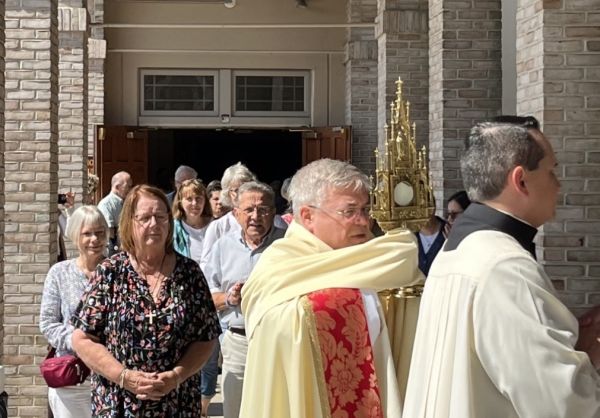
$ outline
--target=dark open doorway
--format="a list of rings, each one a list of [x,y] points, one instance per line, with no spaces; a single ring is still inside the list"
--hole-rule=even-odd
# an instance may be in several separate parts
[[[148,181],[168,191],[172,189],[173,174],[178,166],[184,164],[195,168],[205,184],[215,179],[221,179],[224,169],[240,161],[258,176],[259,180],[268,183],[274,180],[282,180],[294,174],[302,166],[302,140],[301,133],[287,130],[243,129],[232,130],[186,129],[160,129],[149,132],[148,147]]]

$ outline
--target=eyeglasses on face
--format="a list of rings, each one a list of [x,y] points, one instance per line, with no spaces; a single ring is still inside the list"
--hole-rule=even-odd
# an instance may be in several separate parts
[[[168,214],[164,213],[157,213],[153,214],[146,214],[134,215],[134,220],[141,225],[145,227],[149,226],[154,217],[156,224],[162,224],[167,223],[169,219]]]
[[[359,217],[370,219],[370,207],[351,207],[349,208],[330,211],[318,206],[314,206],[310,205],[309,207],[320,210],[326,213],[330,213],[332,212],[336,214],[344,219],[349,221],[354,220]]]
[[[462,211],[449,211],[447,214],[447,218],[450,219],[455,219],[464,212]]]
[[[274,209],[268,206],[253,206],[251,207],[243,208],[239,208],[239,210],[243,213],[248,216],[250,216],[256,211],[258,216],[262,217],[264,216],[268,216],[272,211]]]

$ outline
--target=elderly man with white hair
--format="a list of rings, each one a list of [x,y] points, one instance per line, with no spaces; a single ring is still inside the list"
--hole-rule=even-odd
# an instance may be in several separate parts
[[[418,268],[417,248],[413,235],[408,231],[393,231],[374,240],[370,230],[369,203],[369,181],[367,176],[349,163],[324,158],[303,167],[293,177],[289,191],[294,219],[283,238],[275,242],[265,251],[242,289],[242,310],[244,314],[248,351],[240,417],[317,418],[337,416],[352,417],[401,417],[400,396],[384,316],[375,291],[412,284],[421,277]]]

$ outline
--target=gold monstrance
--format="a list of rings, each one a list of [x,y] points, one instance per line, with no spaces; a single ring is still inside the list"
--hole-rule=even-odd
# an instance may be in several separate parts
[[[391,104],[391,125],[385,127],[385,141],[383,154],[375,149],[376,171],[371,194],[371,214],[385,232],[398,228],[408,229],[415,232],[428,222],[435,208],[427,164],[427,153],[425,147],[417,152],[415,136],[415,125],[410,123],[410,103],[402,98],[402,80],[397,80],[396,98]],[[423,288],[422,282],[411,286],[385,290],[379,294],[385,311],[397,376],[402,398],[404,398],[420,300]]]

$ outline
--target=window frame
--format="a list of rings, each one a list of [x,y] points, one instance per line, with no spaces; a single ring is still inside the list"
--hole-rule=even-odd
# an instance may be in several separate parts
[[[309,118],[311,115],[311,72],[308,70],[241,70],[233,69],[231,75],[231,87],[232,99],[231,106],[232,115],[236,117],[272,117]],[[237,76],[259,76],[303,77],[304,81],[304,96],[303,101],[304,107],[304,111],[245,111],[237,110]]]
[[[219,70],[201,69],[171,69],[149,68],[141,68],[139,71],[139,115],[143,117],[154,116],[181,117],[217,117],[219,114],[220,102],[219,104],[220,88],[220,74]],[[162,75],[207,76],[212,76],[214,81],[213,88],[213,101],[214,105],[212,111],[195,111],[173,110],[144,110],[145,98],[145,85],[144,80],[147,75],[153,76]]]

